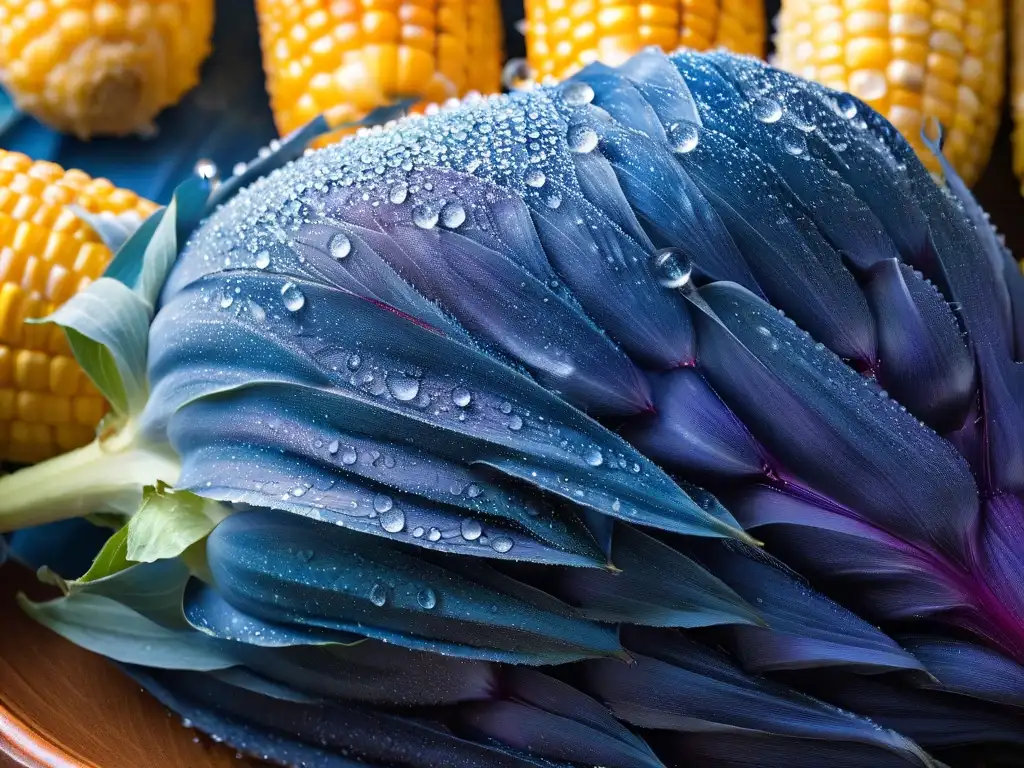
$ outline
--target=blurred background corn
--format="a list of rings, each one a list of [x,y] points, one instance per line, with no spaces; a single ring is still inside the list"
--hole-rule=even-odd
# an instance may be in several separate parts
[[[783,0],[777,24],[775,65],[842,91],[849,91],[885,115],[905,135],[931,170],[939,170],[936,161],[924,148],[919,134],[926,119],[936,118],[946,130],[944,152],[967,183],[973,185],[988,162],[1000,119],[1004,93],[1006,17],[1003,0]]]
[[[127,190],[117,188],[105,179],[93,179],[80,171],[62,169],[53,163],[33,161],[21,154],[0,150],[0,462],[32,463],[88,443],[95,435],[95,428],[107,409],[104,400],[75,362],[62,331],[57,326],[25,324],[25,319],[45,316],[102,273],[112,255],[96,234],[66,206],[75,204],[92,213],[136,213],[143,219],[157,207]]]
[[[658,46],[669,52],[683,46],[700,50],[722,47],[741,53],[763,57],[765,48],[766,22],[763,0],[525,0],[527,64],[533,79],[564,78],[595,60],[616,66],[645,47]]]
[[[417,97],[434,104],[473,91],[491,93],[500,90],[503,59],[503,24],[499,0],[256,0],[267,85],[277,128],[284,135],[324,113],[332,124],[355,120],[373,109],[399,97]]]
[[[100,135],[126,135],[151,131],[153,119],[161,110],[178,102],[198,81],[200,66],[209,52],[214,17],[213,0],[0,0],[0,80],[20,108],[59,130],[85,138]]]

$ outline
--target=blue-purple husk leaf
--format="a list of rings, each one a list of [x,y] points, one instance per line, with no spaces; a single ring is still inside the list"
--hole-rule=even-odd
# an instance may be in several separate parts
[[[209,566],[217,592],[235,608],[267,621],[355,633],[396,643],[412,649],[431,650],[472,658],[530,664],[562,663],[596,655],[622,655],[614,631],[572,616],[567,606],[560,613],[551,611],[550,601],[542,607],[471,578],[450,567],[418,557],[415,549],[286,513],[254,510],[237,514],[223,521],[206,541]]]

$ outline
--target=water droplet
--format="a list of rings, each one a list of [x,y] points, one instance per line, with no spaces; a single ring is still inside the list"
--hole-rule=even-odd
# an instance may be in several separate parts
[[[352,248],[351,242],[348,236],[340,232],[332,236],[329,242],[329,248],[331,256],[336,260],[340,261],[348,257],[351,252]]]
[[[561,206],[562,200],[561,195],[557,193],[553,193],[546,198],[545,203],[549,209],[557,209]]]
[[[419,393],[420,383],[417,379],[399,375],[390,375],[387,379],[387,387],[393,397],[397,400],[403,402],[413,401]]]
[[[679,289],[688,284],[692,273],[692,263],[689,257],[680,249],[673,247],[669,247],[656,252],[653,259],[655,270],[659,284],[668,289]]]
[[[414,538],[421,538],[425,532],[423,527],[418,526],[412,530],[412,534]]]
[[[603,463],[604,459],[602,452],[596,446],[587,451],[585,458],[587,464],[593,467],[598,467]]]
[[[479,539],[483,532],[481,524],[476,520],[467,518],[462,521],[461,526],[461,534],[466,541],[473,541]]]
[[[281,293],[286,309],[291,312],[297,312],[305,305],[305,298],[303,294],[294,283],[289,282],[282,285]]]
[[[357,461],[358,455],[355,449],[349,447],[342,453],[341,460],[342,464],[346,466],[351,466]]]
[[[524,89],[531,80],[531,72],[525,58],[511,58],[505,65],[502,71],[501,81],[505,88],[511,91]]]
[[[515,431],[519,431],[523,426],[523,422],[522,418],[517,415],[513,415],[510,419],[508,426],[510,430]]]
[[[561,89],[561,95],[564,102],[570,106],[577,107],[581,107],[591,103],[595,97],[595,93],[593,89],[589,84],[583,82],[575,81],[567,84]]]
[[[389,200],[392,204],[399,205],[406,201],[408,194],[408,185],[404,182],[398,182],[390,188],[388,196]]]
[[[303,486],[295,486],[291,491],[291,495],[295,497],[300,497],[305,494],[307,489]]]
[[[230,308],[234,302],[234,297],[226,293],[220,300],[220,307],[224,309]]]
[[[388,496],[384,494],[379,494],[374,498],[373,505],[374,509],[379,513],[387,512],[393,508],[393,500]]]
[[[483,492],[480,486],[475,483],[471,483],[466,490],[467,496],[470,498],[476,498],[480,496]]]
[[[328,445],[328,450],[329,454],[334,455],[338,453],[340,446],[339,441],[335,440]]]
[[[491,545],[492,549],[499,553],[507,553],[513,548],[514,543],[511,539],[504,537],[499,537],[492,540]]]
[[[506,401],[500,404],[499,407],[500,412],[507,415],[512,412],[512,404]]]
[[[256,256],[255,266],[260,269],[266,269],[270,264],[270,253],[266,250],[260,250]]]
[[[807,149],[807,145],[805,137],[799,131],[787,126],[783,128],[781,139],[781,143],[784,150],[788,153],[795,156],[800,156],[806,153]]]
[[[350,370],[355,371],[360,367],[361,363],[361,357],[357,354],[352,354],[347,361],[347,365]]]
[[[218,174],[218,169],[215,163],[211,159],[204,158],[196,161],[194,168],[194,173],[202,179],[210,180],[216,178]]]
[[[429,610],[435,608],[437,604],[437,597],[435,591],[429,588],[425,588],[420,590],[417,596],[418,603],[423,608]]]
[[[427,537],[429,541],[434,542],[441,540],[441,533],[439,529],[435,527],[431,527],[427,533]]]
[[[399,507],[392,507],[381,511],[380,520],[383,530],[389,533],[398,533],[405,529],[406,521],[404,512]]]
[[[543,171],[536,167],[532,167],[527,169],[523,176],[523,181],[528,185],[535,188],[541,188],[546,182],[546,177]]]
[[[432,229],[437,223],[440,215],[434,206],[425,204],[419,204],[413,208],[412,217],[413,223],[418,227],[425,229]]]
[[[835,98],[834,110],[838,115],[846,119],[852,119],[857,115],[858,109],[855,100],[848,94],[841,94]]]
[[[588,153],[592,151],[597,147],[599,140],[598,134],[591,126],[582,123],[571,126],[568,131],[566,138],[569,148],[574,152],[582,154]]]
[[[376,583],[371,589],[369,596],[371,602],[378,607],[382,607],[387,603],[388,592],[386,587],[380,583]]]
[[[778,102],[769,97],[762,97],[753,103],[752,108],[755,118],[759,121],[766,124],[770,124],[778,122],[782,118],[783,112],[783,108]]]
[[[441,212],[441,222],[446,228],[455,229],[461,226],[466,221],[466,213],[464,207],[458,203],[452,202],[445,205]]]
[[[472,397],[471,393],[466,389],[462,387],[456,387],[451,394],[453,403],[460,408],[468,407],[471,403]]]
[[[682,154],[690,152],[698,146],[699,140],[699,130],[696,125],[688,121],[684,121],[673,125],[668,132],[668,136],[671,148],[674,152]]]

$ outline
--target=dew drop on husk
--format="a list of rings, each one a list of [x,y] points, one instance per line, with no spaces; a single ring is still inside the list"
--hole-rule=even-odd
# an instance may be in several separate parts
[[[680,289],[689,283],[692,272],[692,261],[682,250],[674,247],[670,247],[658,251],[654,256],[653,263],[659,284],[668,289]]]

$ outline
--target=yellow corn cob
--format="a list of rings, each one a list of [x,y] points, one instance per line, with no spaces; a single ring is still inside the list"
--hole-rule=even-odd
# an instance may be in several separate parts
[[[150,131],[153,118],[164,108],[173,105],[198,82],[199,68],[209,52],[213,21],[213,0],[0,0],[0,78],[20,108],[58,129],[85,138],[96,135],[125,135]]]
[[[988,161],[1000,118],[1005,76],[1005,16],[1003,0],[783,0],[778,22],[776,64],[799,75],[854,94],[885,115],[908,139],[931,170],[938,171],[938,165],[920,140],[920,132],[927,119],[937,119],[947,131],[944,152],[968,185],[976,181]]]
[[[503,26],[498,0],[256,0],[267,85],[278,130],[285,135],[323,113],[332,124],[354,120],[372,109],[399,97],[419,97],[428,102],[440,102],[475,90],[486,94],[500,90],[503,55]]]
[[[683,47],[701,50],[719,47],[760,57],[764,54],[766,27],[763,0],[525,0],[527,63],[533,79],[564,78],[595,60],[615,66],[647,46],[658,46],[668,51]]]
[[[95,436],[95,428],[106,410],[106,403],[74,361],[62,331],[54,325],[26,325],[26,318],[44,317],[103,272],[112,253],[67,206],[73,203],[92,213],[135,213],[146,218],[157,206],[126,190],[116,188],[106,179],[93,179],[80,171],[62,169],[53,163],[33,161],[23,155],[0,150],[0,462],[31,463],[85,444]]]
[[[1013,95],[1012,107],[1014,124],[1013,133],[1013,160],[1015,172],[1022,185],[1022,194],[1024,194],[1024,0],[1013,0],[1012,15],[1010,26],[1012,33],[1012,51],[1013,55],[1011,91]]]

